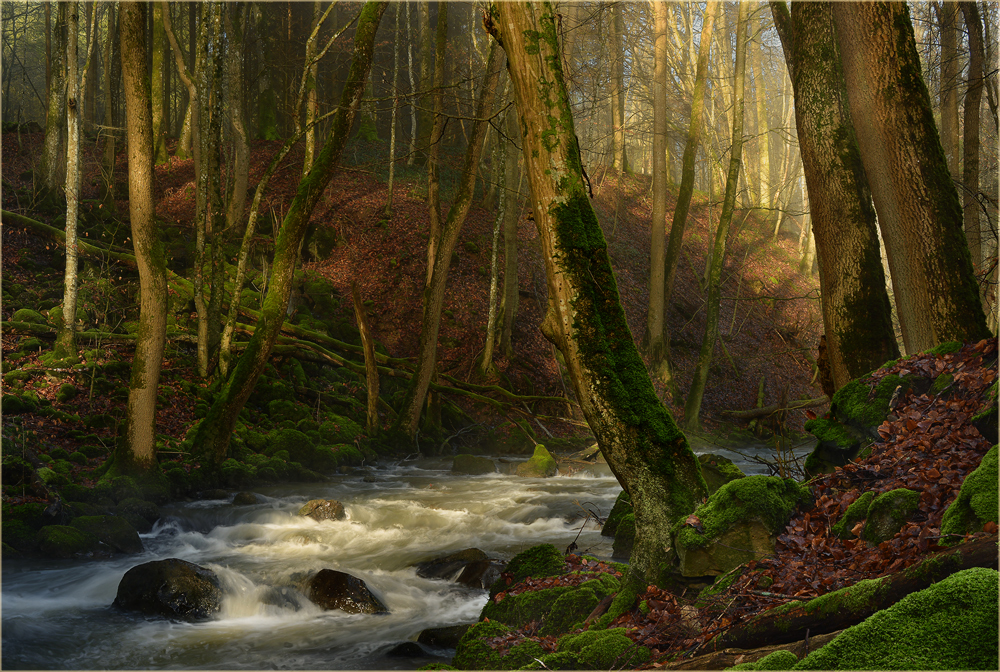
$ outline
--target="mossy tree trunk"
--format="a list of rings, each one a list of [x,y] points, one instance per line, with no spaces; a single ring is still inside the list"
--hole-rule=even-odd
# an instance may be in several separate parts
[[[65,180],[66,156],[66,112],[65,108],[66,66],[65,58],[68,40],[67,21],[68,2],[58,2],[54,30],[56,40],[52,53],[47,102],[45,133],[40,164],[35,176],[35,191],[41,203],[57,204],[62,201],[62,190]]]
[[[199,425],[194,439],[195,449],[207,465],[217,465],[226,459],[229,440],[239,414],[268,362],[271,351],[285,319],[300,242],[307,228],[313,210],[333,175],[348,139],[366,84],[372,61],[374,37],[388,2],[366,2],[362,9],[356,30],[350,70],[331,129],[329,139],[322,148],[310,173],[302,179],[282,223],[275,247],[274,261],[268,282],[269,289],[253,336],[215,400],[207,416]]]
[[[899,356],[891,319],[891,308],[885,284],[875,213],[847,101],[847,92],[835,39],[831,3],[793,3],[790,15],[784,2],[772,2],[772,13],[786,52],[794,89],[797,132],[809,197],[810,212],[819,265],[827,355],[835,389]]]
[[[554,12],[549,2],[498,2],[491,5],[488,21],[491,33],[504,47],[521,123],[524,158],[545,266],[549,293],[547,313],[542,324],[543,334],[562,350],[580,406],[612,470],[630,496],[635,510],[636,541],[631,558],[632,568],[644,579],[656,582],[668,567],[669,525],[690,513],[707,493],[698,462],[669,413],[657,397],[626,321],[602,230],[590,202],[584,180],[579,147],[563,75]]]
[[[685,403],[684,414],[684,427],[690,431],[700,428],[700,408],[718,335],[718,327],[721,297],[721,276],[725,258],[728,234],[735,206],[736,195],[742,163],[745,90],[745,73],[747,38],[747,3],[740,2],[737,24],[736,47],[734,71],[734,101],[730,158],[725,194],[710,261],[707,271],[706,326],[692,383]]]
[[[143,9],[145,3],[121,2],[120,7],[120,37],[126,106],[126,119],[128,136],[129,204],[133,244],[140,280],[140,317],[126,409],[125,429],[115,456],[115,469],[120,472],[146,472],[156,468],[155,439],[155,417],[158,385],[166,335],[167,291],[165,258],[156,227],[153,197],[153,130],[149,80],[146,66]]]
[[[411,440],[415,438],[421,413],[434,372],[441,313],[452,255],[461,229],[472,203],[477,171],[485,138],[490,125],[487,120],[490,116],[498,82],[502,56],[493,44],[490,50],[484,78],[477,103],[476,118],[465,157],[459,185],[446,220],[441,228],[431,276],[423,294],[423,316],[416,368],[393,429],[404,433]]]
[[[944,341],[978,340],[989,336],[967,244],[962,232],[962,210],[935,125],[928,91],[923,80],[907,4],[894,2],[838,3],[833,3],[833,16],[843,65],[851,113],[857,135],[862,163],[869,181],[886,250],[905,349],[910,354],[928,349]]]

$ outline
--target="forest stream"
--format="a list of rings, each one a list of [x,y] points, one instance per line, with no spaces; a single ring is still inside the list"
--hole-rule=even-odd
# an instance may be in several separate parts
[[[201,500],[164,506],[152,532],[142,535],[144,553],[102,561],[5,560],[2,569],[2,638],[4,669],[412,669],[429,662],[450,660],[454,649],[426,649],[430,657],[398,657],[387,655],[399,643],[414,640],[423,629],[475,622],[486,600],[486,590],[471,590],[455,583],[418,577],[414,564],[473,546],[504,560],[533,545],[550,542],[562,550],[575,540],[580,550],[606,559],[611,553],[611,538],[602,535],[583,507],[606,517],[621,488],[605,464],[544,480],[510,475],[465,476],[450,473],[451,458],[418,459],[335,477],[319,484],[288,484],[255,490],[259,504],[235,507],[229,499]],[[167,558],[180,558],[214,570],[221,579],[224,595],[220,616],[206,623],[184,623],[124,613],[111,606],[123,574],[134,565]],[[363,579],[390,609],[389,615],[349,615],[339,611],[323,611],[291,587],[297,575],[324,568],[342,570]],[[312,498],[337,499],[346,506],[347,520],[317,522],[296,512]],[[729,454],[745,473],[764,473],[765,465],[711,446],[712,452]],[[763,457],[770,457],[768,445],[746,446]]]

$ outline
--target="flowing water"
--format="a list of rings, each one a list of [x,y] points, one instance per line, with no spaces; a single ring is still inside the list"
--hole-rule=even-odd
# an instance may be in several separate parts
[[[153,531],[142,536],[145,552],[103,561],[5,560],[2,567],[2,668],[7,669],[411,669],[434,660],[447,661],[454,651],[428,649],[426,658],[387,656],[395,645],[415,638],[422,629],[475,622],[486,600],[486,591],[468,589],[451,582],[417,577],[414,563],[476,546],[494,557],[508,558],[533,544],[552,543],[562,550],[575,540],[581,552],[609,557],[612,545],[586,517],[584,507],[606,516],[621,488],[604,464],[574,475],[530,480],[510,475],[463,476],[449,473],[451,459],[420,459],[341,477],[319,484],[293,484],[255,490],[261,497],[256,505],[234,506],[230,500],[204,500],[165,506]],[[123,573],[136,564],[175,556],[216,571],[224,592],[222,611],[213,621],[191,624],[124,614],[111,606]],[[319,609],[292,587],[299,577],[322,568],[341,570],[363,579],[390,609],[389,615],[354,615]],[[337,499],[345,505],[347,520],[318,522],[295,514],[307,499]],[[760,473],[760,465],[740,463],[746,473]]]

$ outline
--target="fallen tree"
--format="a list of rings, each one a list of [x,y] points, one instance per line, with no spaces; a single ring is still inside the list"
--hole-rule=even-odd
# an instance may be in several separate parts
[[[777,651],[788,651],[796,655],[800,660],[809,653],[828,644],[841,634],[842,629],[834,632],[822,634],[814,637],[808,635],[801,640],[788,643],[774,644],[752,649],[729,648],[689,658],[685,658],[668,663],[661,668],[665,670],[723,670],[736,665],[755,662]]]
[[[974,567],[998,568],[997,548],[998,536],[993,535],[971,541],[931,556],[899,572],[878,578],[863,580],[853,585],[808,601],[788,603],[768,610],[748,620],[729,628],[697,649],[696,653],[706,653],[733,648],[753,649],[768,644],[780,644],[804,639],[807,632],[815,635],[828,633],[858,624],[873,614],[894,604],[909,594],[922,590],[956,572]]]
[[[785,412],[821,406],[829,403],[830,399],[825,394],[823,397],[812,399],[807,399],[792,401],[789,405],[781,404],[774,404],[767,406],[745,410],[722,410],[721,413],[737,419],[748,420],[768,416],[780,412]]]

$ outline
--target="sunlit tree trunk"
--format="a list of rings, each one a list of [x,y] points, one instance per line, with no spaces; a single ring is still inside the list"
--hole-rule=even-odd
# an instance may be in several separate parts
[[[393,73],[392,92],[393,100],[392,105],[390,139],[389,173],[387,189],[388,195],[384,213],[386,217],[390,217],[392,212],[393,193],[396,155],[396,144],[397,122],[399,106],[399,70],[400,60],[399,56],[400,26],[400,5],[396,3],[395,12],[395,33],[393,51]]]
[[[982,240],[980,222],[980,206],[978,198],[980,193],[980,109],[982,100],[984,69],[983,59],[984,50],[981,20],[976,2],[962,2],[961,6],[968,30],[970,55],[968,77],[964,107],[964,144],[962,177],[964,185],[963,194],[963,210],[965,231],[974,268],[979,269],[983,263]],[[958,176],[957,170],[952,170],[952,177]]]
[[[472,203],[476,178],[476,172],[489,124],[487,120],[493,105],[502,59],[499,49],[492,45],[476,109],[476,118],[465,157],[459,185],[445,221],[441,227],[432,273],[423,293],[422,323],[416,368],[394,426],[394,431],[402,431],[411,441],[415,438],[427,393],[436,365],[436,353],[440,322],[451,258],[460,232]]]
[[[167,131],[164,121],[164,99],[163,92],[165,71],[164,52],[164,35],[162,13],[169,10],[160,2],[150,4],[152,12],[152,54],[151,87],[153,123],[154,151],[154,163],[159,164],[167,161],[166,139]]]
[[[406,165],[413,166],[416,160],[417,150],[418,124],[416,86],[414,76],[413,53],[413,34],[411,12],[412,3],[406,1],[407,41],[407,55],[410,97],[409,101],[411,125],[409,147]]]
[[[861,157],[873,196],[890,268],[898,317],[907,354],[921,352],[947,340],[976,340],[989,336],[963,231],[961,207],[936,130],[928,92],[923,80],[907,5],[893,2],[833,3],[833,15]]]
[[[793,3],[790,17],[785,2],[770,3],[782,41],[786,48],[794,86],[797,134],[809,196],[810,213],[819,265],[827,355],[835,389],[899,356],[891,319],[891,309],[884,276],[874,210],[847,102],[847,93],[834,32],[831,2]]]
[[[700,428],[700,409],[715,345],[718,338],[718,326],[721,296],[721,277],[729,228],[733,215],[743,149],[745,69],[747,42],[747,24],[748,2],[739,4],[735,63],[734,104],[730,161],[722,210],[716,231],[711,262],[707,278],[706,327],[694,375],[684,408],[684,422],[686,430],[693,431]]]
[[[36,172],[35,189],[40,201],[55,205],[63,201],[64,197],[62,191],[65,183],[66,155],[66,111],[65,107],[66,67],[65,58],[68,38],[67,25],[67,16],[68,2],[58,2],[54,30],[56,37],[51,59],[51,74],[48,87],[45,135],[40,164]]]
[[[276,241],[274,261],[268,283],[269,289],[253,335],[231,374],[218,394],[206,418],[199,424],[194,440],[195,450],[203,459],[202,465],[216,466],[226,459],[229,440],[239,414],[269,361],[271,351],[286,317],[299,244],[308,226],[309,218],[338,165],[364,91],[372,61],[374,37],[388,2],[368,2],[362,8],[355,35],[351,67],[331,129],[329,139],[324,145],[310,173],[300,181],[296,194],[284,218]]]
[[[497,325],[498,308],[497,302],[499,266],[498,261],[498,251],[500,232],[506,218],[506,208],[507,204],[506,161],[508,150],[506,140],[498,136],[493,150],[492,163],[497,182],[498,204],[494,225],[491,249],[490,281],[487,322],[485,334],[485,343],[479,369],[482,376],[489,376],[496,372],[493,360],[493,354],[498,340]],[[505,91],[501,102],[505,104],[509,91]]]
[[[624,28],[621,3],[615,1],[611,7],[612,15],[610,39],[612,56],[611,71],[611,111],[612,129],[613,167],[621,172],[625,172],[629,170],[625,147],[625,129],[624,108],[625,98],[624,75]]]
[[[667,35],[669,16],[669,10],[666,2],[650,2],[654,18],[654,73],[652,85],[653,93],[652,198],[649,291],[646,329],[644,341],[653,369],[660,377],[669,378],[669,368],[667,364],[667,345],[669,338],[665,326],[664,276],[666,211],[669,176],[667,166],[667,133],[668,129],[666,80],[669,66],[668,41]]]
[[[660,402],[633,341],[621,303],[605,240],[584,183],[579,147],[560,62],[555,18],[548,2],[498,2],[491,5],[489,28],[507,52],[511,79],[524,132],[522,152],[531,189],[533,209],[548,280],[548,310],[542,325],[543,334],[562,350],[580,406],[613,473],[631,497],[635,513],[636,539],[631,558],[631,570],[644,581],[658,582],[669,562],[670,524],[689,514],[707,493],[697,460],[665,407]]]
[[[156,229],[153,195],[153,140],[150,90],[146,64],[143,25],[143,3],[121,2],[120,7],[120,35],[126,105],[129,163],[129,206],[133,244],[140,280],[140,315],[126,410],[125,430],[115,457],[114,469],[120,472],[147,472],[156,468],[155,423],[157,392],[166,335],[167,292],[165,259]]]
[[[951,0],[933,3],[936,11],[940,33],[940,83],[939,98],[941,126],[940,130],[941,140],[950,174],[956,178],[959,174],[960,155],[959,140],[959,73],[961,69],[957,46],[959,33],[958,16],[958,3]]]

